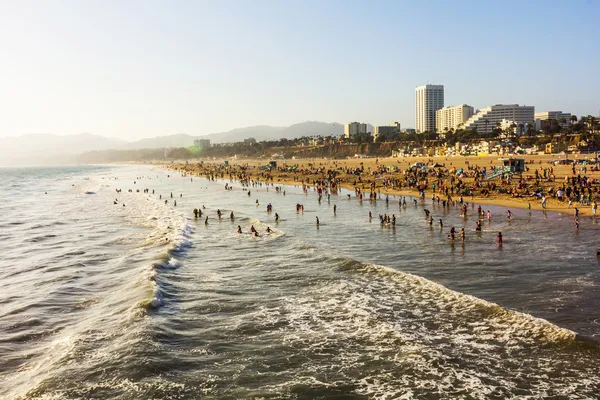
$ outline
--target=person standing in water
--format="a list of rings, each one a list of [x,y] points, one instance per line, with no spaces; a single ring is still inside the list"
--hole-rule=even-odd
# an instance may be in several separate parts
[[[334,215],[336,215],[337,205],[334,205],[333,209]]]
[[[499,231],[497,237],[498,247],[501,247],[502,245],[503,239],[501,231],[500,233]]]
[[[463,228],[461,228],[460,235],[461,241],[464,242],[465,240],[465,229]]]
[[[206,216],[205,223],[205,225],[208,225],[208,216]]]
[[[241,234],[242,233],[242,229],[240,225],[238,225],[237,232],[239,234]]]
[[[320,222],[318,216],[316,218],[316,225],[317,227],[320,226]]]

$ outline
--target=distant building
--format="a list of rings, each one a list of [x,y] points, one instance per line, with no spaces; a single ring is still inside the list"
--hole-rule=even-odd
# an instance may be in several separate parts
[[[349,139],[350,138],[358,134],[366,134],[367,132],[367,125],[364,123],[354,122],[352,122],[345,125],[345,138]]]
[[[466,121],[465,121],[462,128],[469,130],[476,130],[481,137],[491,133],[498,123],[502,124],[504,120],[519,125],[534,124],[534,106],[521,106],[514,104],[512,105],[494,105],[480,110]]]
[[[455,130],[461,126],[465,122],[474,114],[474,107],[464,104],[456,106],[450,106],[444,107],[436,111],[436,130],[439,134],[451,129]]]
[[[251,138],[244,139],[243,142],[247,144],[256,144],[257,142],[255,138],[251,137]]]
[[[425,85],[423,86],[416,87],[415,92],[416,130],[417,133],[428,132],[434,132],[436,128],[436,111],[444,107],[444,85]]]
[[[375,126],[374,128],[373,137],[373,141],[376,142],[379,136],[383,135],[383,136],[395,134],[393,133],[400,133],[401,128],[401,124],[398,122],[394,122],[394,123],[388,126]]]
[[[536,130],[540,130],[544,131],[548,129],[554,122],[552,121],[558,121],[561,127],[565,128],[571,124],[571,114],[560,111],[547,111],[543,112],[539,112],[535,113],[535,126]]]
[[[412,128],[408,128],[403,131],[407,134],[414,134],[416,133],[416,129]]]
[[[196,139],[198,140],[194,140],[194,146],[198,147],[201,150],[212,147],[209,139]]]

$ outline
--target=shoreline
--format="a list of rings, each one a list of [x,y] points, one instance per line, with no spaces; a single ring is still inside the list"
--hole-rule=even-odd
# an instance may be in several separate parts
[[[400,171],[417,162],[433,161],[444,164],[444,168],[465,168],[471,166],[499,166],[498,156],[472,157],[461,156],[448,158],[440,157],[386,158],[366,158],[333,160],[325,159],[277,160],[278,165],[297,165],[332,169],[337,168],[352,168],[361,167],[370,171],[376,167],[387,165],[397,167]],[[224,164],[224,158],[215,160],[205,160],[135,163],[153,166],[160,166],[176,171],[206,177],[206,168],[239,168],[243,166],[248,178],[265,182],[265,172],[268,172],[268,180],[272,183],[299,186],[306,184],[313,188],[313,184],[304,180],[313,178],[318,174],[298,174],[303,180],[289,179],[290,172],[260,170],[259,166],[264,165],[267,161],[254,159],[234,160],[234,163]],[[580,205],[577,200],[569,207],[567,200],[561,201],[553,197],[547,197],[547,208],[541,207],[541,199],[531,196],[525,197],[513,197],[507,194],[492,193],[488,196],[474,195],[462,195],[467,203],[486,204],[499,207],[538,211],[554,212],[574,216],[575,208],[579,208],[579,217],[594,217],[591,205]],[[554,180],[538,184],[545,189],[565,184],[565,179],[572,177],[572,165],[554,165],[554,161],[564,159],[561,155],[521,156],[532,163],[526,165],[530,169],[521,175],[528,180],[533,179],[533,169],[552,169]],[[388,195],[419,197],[419,189],[406,187],[396,188],[377,186],[375,192],[379,195]],[[342,181],[337,186],[352,191],[360,185]],[[586,175],[593,178],[600,178],[600,172],[587,170]],[[429,184],[425,191],[425,198],[430,200],[433,192]],[[443,199],[445,195],[436,191],[435,195]],[[583,176],[583,168],[578,165],[577,168]],[[456,200],[460,195],[455,193],[452,197]],[[401,172],[397,172],[392,176],[401,176]],[[223,176],[229,177],[229,172]],[[362,192],[367,193],[365,187]]]

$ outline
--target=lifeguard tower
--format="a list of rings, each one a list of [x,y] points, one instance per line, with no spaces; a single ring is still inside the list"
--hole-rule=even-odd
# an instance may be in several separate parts
[[[525,160],[520,158],[500,158],[498,159],[503,165],[492,170],[490,174],[486,175],[486,180],[490,180],[500,176],[500,177],[509,176],[513,174],[522,174],[525,170]]]

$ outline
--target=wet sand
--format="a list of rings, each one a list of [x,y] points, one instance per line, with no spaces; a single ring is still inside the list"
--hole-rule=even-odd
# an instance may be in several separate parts
[[[298,169],[310,169],[314,173],[306,174],[296,174],[296,181],[293,172],[283,172],[276,169],[269,171],[258,167],[268,164],[268,160],[244,159],[228,160],[230,170],[238,170],[243,166],[249,179],[264,181],[267,173],[271,182],[298,186],[305,182],[321,178],[325,175],[315,172],[319,168],[330,169],[363,167],[365,171],[362,175],[363,179],[373,179],[370,172],[381,166],[398,168],[397,172],[385,174],[389,178],[403,178],[402,172],[417,162],[430,164],[437,163],[450,170],[466,169],[470,166],[487,167],[501,166],[500,156],[464,156],[448,157],[371,158],[335,159],[311,159],[277,160],[278,167],[298,165]],[[528,170],[522,174],[528,186],[542,187],[546,190],[552,188],[556,189],[565,183],[565,179],[573,176],[572,165],[560,165],[553,162],[565,159],[565,155],[534,155],[517,157],[525,159]],[[581,206],[575,200],[570,208],[567,201],[560,201],[553,197],[547,197],[547,208],[542,208],[540,199],[533,196],[514,197],[508,194],[494,192],[486,196],[464,196],[465,200],[472,203],[491,204],[504,207],[525,209],[529,206],[534,210],[543,210],[573,214],[576,206],[579,210],[581,216],[592,216],[591,206]],[[224,165],[224,158],[214,160],[195,160],[186,162],[161,163],[169,168],[193,174],[205,174],[207,170]],[[405,187],[398,189],[382,187],[380,179],[377,179],[377,192],[381,194],[418,196],[418,190]],[[591,170],[591,165],[587,165],[587,172],[583,171],[584,165],[575,165],[575,175],[587,176],[593,179],[600,179],[600,172]],[[554,180],[535,183],[535,169],[541,174],[544,168],[553,168]],[[355,175],[341,174],[341,187],[352,190],[356,187],[362,187],[362,184],[354,186]],[[520,175],[514,175],[512,184],[503,186],[509,193],[518,183]],[[581,160],[594,157],[592,155],[569,155],[569,159]],[[425,196],[430,199],[432,192],[431,187],[432,177],[429,183]],[[466,176],[463,181],[468,185],[473,183],[474,179]],[[500,178],[489,181],[500,184]],[[366,185],[364,191],[369,192]],[[202,161],[203,165],[198,165]]]

